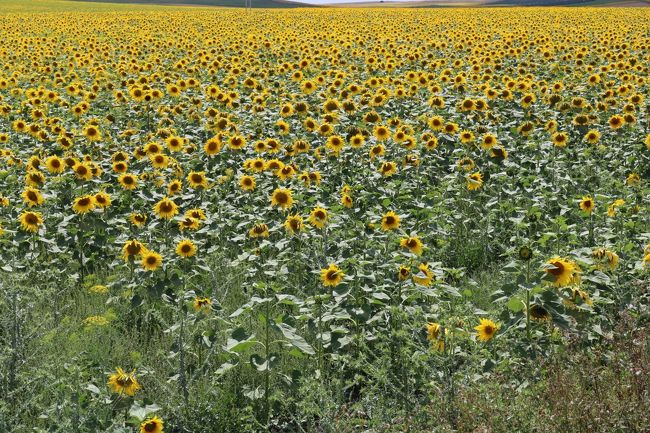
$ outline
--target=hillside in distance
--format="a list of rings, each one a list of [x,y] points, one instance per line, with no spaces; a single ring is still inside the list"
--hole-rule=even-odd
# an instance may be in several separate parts
[[[255,8],[285,8],[308,7],[385,7],[420,8],[453,7],[543,6],[650,6],[650,0],[424,0],[402,1],[381,0],[369,1],[351,1],[307,0],[303,2],[286,0],[251,0],[250,7]],[[225,7],[245,7],[245,0],[102,0],[72,0],[99,3],[139,4],[152,5]]]

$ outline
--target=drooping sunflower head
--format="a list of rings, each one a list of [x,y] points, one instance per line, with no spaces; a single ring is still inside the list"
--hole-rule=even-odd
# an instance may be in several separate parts
[[[252,238],[264,238],[269,237],[269,231],[268,226],[264,223],[258,223],[253,226],[249,231],[249,236]]]
[[[412,278],[414,283],[422,286],[428,287],[433,283],[434,279],[434,275],[430,268],[429,269],[429,264],[425,262],[418,265],[418,273],[413,274]]]
[[[382,164],[379,168],[379,172],[385,177],[390,177],[397,173],[397,165],[395,162],[387,161]]]
[[[212,301],[210,298],[206,297],[196,297],[193,302],[193,306],[196,311],[204,312],[205,313],[211,311],[212,305]]]
[[[483,180],[482,175],[480,172],[476,172],[471,174],[466,178],[467,182],[467,189],[471,191],[477,190],[481,188],[483,184]]]
[[[427,339],[432,342],[440,338],[441,336],[441,331],[442,327],[437,323],[436,323],[431,322],[427,324]]]
[[[400,246],[407,249],[411,252],[419,256],[423,253],[424,244],[418,236],[411,236],[413,237],[402,238],[400,241]]]
[[[304,229],[304,225],[303,218],[299,215],[289,215],[286,219],[284,225],[285,228],[289,234],[296,234]]]
[[[143,227],[146,223],[147,219],[147,215],[142,213],[132,213],[129,218],[129,221],[134,225],[138,227]]]
[[[128,261],[131,257],[135,257],[141,255],[146,249],[142,243],[136,240],[128,240],[123,246],[122,251],[122,255],[125,261]]]
[[[549,311],[541,305],[537,304],[530,305],[529,313],[531,318],[535,320],[542,321],[547,321],[551,319],[551,315]]]
[[[121,394],[125,394],[129,396],[134,396],[141,387],[135,375],[135,370],[129,373],[124,372],[122,368],[118,367],[115,373],[108,377],[108,385],[114,393]]]

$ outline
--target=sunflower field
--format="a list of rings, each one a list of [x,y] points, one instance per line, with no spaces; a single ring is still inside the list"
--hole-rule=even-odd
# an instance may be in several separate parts
[[[8,432],[486,432],[650,432],[650,8],[309,9],[259,10],[93,4],[51,1],[0,1],[0,432]]]

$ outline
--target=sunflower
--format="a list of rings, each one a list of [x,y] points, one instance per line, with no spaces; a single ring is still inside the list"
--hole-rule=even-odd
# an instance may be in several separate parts
[[[117,173],[124,173],[128,170],[128,166],[127,162],[123,161],[115,161],[112,165],[112,170]]]
[[[310,213],[308,220],[313,226],[319,229],[323,229],[327,224],[329,220],[329,216],[327,210],[321,207],[315,207]]]
[[[129,261],[130,258],[139,256],[144,253],[146,249],[142,243],[136,240],[129,240],[124,243],[122,250],[122,256],[125,261]]]
[[[90,180],[92,177],[92,169],[90,165],[85,163],[76,163],[72,168],[75,174],[76,178],[80,179],[81,180]]]
[[[140,433],[163,433],[163,421],[156,416],[144,421],[140,424]]]
[[[427,287],[431,285],[434,279],[434,276],[429,267],[428,263],[421,263],[418,267],[418,273],[413,275],[412,278],[414,283],[420,285]]]
[[[546,321],[550,320],[551,316],[550,312],[542,306],[538,304],[532,304],[529,309],[529,316],[533,319],[539,321]]]
[[[94,198],[95,204],[98,208],[105,209],[111,206],[112,202],[111,196],[105,192],[101,191],[94,195]]]
[[[417,235],[412,237],[402,238],[400,241],[400,246],[407,249],[411,252],[419,256],[422,255],[424,246],[422,241]]]
[[[188,230],[198,230],[200,226],[200,222],[199,219],[191,217],[187,215],[180,219],[180,220],[178,224],[181,231]]]
[[[397,173],[397,164],[393,162],[387,161],[389,162],[385,162],[380,166],[378,171],[385,177],[390,177]]]
[[[329,136],[326,143],[326,147],[332,151],[333,153],[337,154],[344,148],[345,142],[343,138],[337,135],[332,135],[330,136]]]
[[[290,179],[295,176],[296,172],[296,169],[291,165],[284,165],[284,166],[275,172],[275,175],[282,180],[286,180]]]
[[[206,215],[204,210],[199,208],[193,208],[188,210],[184,213],[185,217],[189,217],[194,218],[200,221],[203,221],[207,219]]]
[[[87,141],[93,142],[102,140],[102,137],[100,131],[98,127],[94,125],[88,125],[83,128],[83,135],[89,140]]]
[[[543,269],[550,281],[557,287],[564,287],[579,281],[580,269],[576,263],[570,260],[562,258],[556,256],[547,261]]]
[[[438,116],[434,116],[428,120],[428,125],[435,131],[442,131],[444,128],[444,120],[442,117]]]
[[[147,215],[146,215],[142,213],[131,213],[129,220],[132,224],[138,227],[143,227],[146,223],[147,219]]]
[[[217,154],[221,151],[222,145],[221,141],[218,137],[214,137],[206,141],[206,142],[203,147],[205,153],[210,156],[213,156]]]
[[[381,226],[384,231],[388,231],[397,229],[400,225],[400,218],[394,211],[389,211],[382,217]]]
[[[427,326],[427,339],[432,342],[440,338],[441,330],[442,327],[437,323],[428,323]]]
[[[500,162],[501,161],[508,158],[508,153],[504,147],[500,146],[495,146],[489,150],[489,156],[494,159]]]
[[[156,252],[150,251],[146,251],[142,253],[141,266],[146,270],[153,271],[160,267],[162,263],[162,256]]]
[[[65,169],[65,164],[58,156],[54,155],[49,157],[46,161],[46,165],[47,169],[50,173],[58,174],[62,173]]]
[[[197,297],[194,299],[193,306],[195,310],[195,311],[200,312],[206,313],[211,311],[212,305],[212,301],[210,298],[206,297]]]
[[[170,219],[179,213],[178,207],[173,201],[166,197],[163,197],[160,201],[155,204],[153,210],[156,215],[160,218],[165,219]]]
[[[376,125],[373,130],[373,134],[376,140],[379,141],[384,141],[390,138],[391,133],[388,127],[381,125]]]
[[[255,224],[249,231],[249,236],[252,238],[265,238],[269,237],[269,230],[267,225],[263,223],[258,223],[260,224]]]
[[[639,174],[634,172],[631,172],[626,178],[626,185],[631,186],[637,186],[641,183],[641,178]]]
[[[645,254],[642,260],[642,264],[645,266],[650,266],[650,253],[646,253],[648,254]]]
[[[74,201],[73,208],[74,212],[80,214],[84,214],[93,210],[96,205],[94,196],[90,195],[83,195],[85,196],[77,197]]]
[[[370,149],[369,154],[370,158],[373,159],[378,156],[384,155],[385,153],[385,147],[381,144],[377,144]]]
[[[271,198],[271,205],[277,207],[284,209],[287,209],[293,206],[294,201],[292,197],[292,192],[290,189],[278,188],[273,191]]]
[[[345,275],[342,271],[338,266],[334,264],[330,264],[328,268],[322,269],[321,270],[320,278],[324,286],[330,286],[334,287],[339,285],[343,279]]]
[[[254,177],[249,175],[245,175],[240,177],[239,184],[240,188],[246,191],[251,191],[255,190],[256,186],[256,182]]]
[[[593,211],[595,207],[595,202],[593,198],[589,196],[584,196],[581,200],[579,206],[581,210],[587,213],[591,214]]]
[[[239,135],[234,135],[229,138],[228,143],[227,142],[228,146],[231,150],[239,150],[243,149],[246,145],[246,141],[244,137]]]
[[[618,115],[614,115],[609,118],[608,123],[611,129],[615,130],[620,128],[625,125],[625,120],[622,116]]]
[[[608,208],[607,213],[608,217],[613,218],[617,213],[617,209],[626,203],[623,199],[617,199],[608,206]]]
[[[496,136],[492,134],[485,134],[481,139],[481,147],[484,149],[488,150],[498,144],[498,141]]]
[[[359,148],[363,146],[365,142],[365,138],[362,134],[359,134],[352,136],[349,141],[350,146],[353,148]]]
[[[177,245],[175,250],[176,254],[182,257],[187,258],[191,257],[195,255],[197,251],[195,244],[191,240],[187,239],[182,239]]]
[[[138,180],[136,176],[132,174],[128,173],[123,173],[118,179],[118,183],[126,190],[132,190],[136,188],[138,183]]]
[[[474,328],[477,332],[477,338],[481,341],[487,342],[492,339],[495,335],[499,328],[499,325],[489,319],[481,318],[480,320],[480,324]]]
[[[475,136],[473,132],[466,130],[462,130],[459,136],[461,143],[465,144],[469,144],[474,142],[475,140]]]
[[[563,132],[557,132],[552,135],[552,142],[555,147],[562,148],[566,147],[569,138],[567,134]]]
[[[619,261],[619,257],[616,252],[609,250],[605,248],[598,248],[592,252],[592,256],[599,262],[596,268],[611,270],[615,269],[618,265]]]
[[[284,226],[287,232],[292,235],[296,234],[303,230],[304,230],[304,225],[303,218],[299,215],[288,215],[285,221]]]
[[[44,202],[44,198],[39,190],[31,187],[27,187],[22,193],[23,201],[30,207],[40,205]]]
[[[122,368],[118,367],[115,373],[109,376],[107,384],[114,393],[120,394],[125,394],[129,396],[134,396],[141,387],[135,376],[135,370],[129,373],[124,372]]]
[[[182,150],[184,145],[184,141],[183,138],[176,136],[169,136],[165,141],[166,144],[169,150],[173,152],[177,152]]]
[[[401,282],[402,281],[406,280],[409,276],[411,272],[410,268],[406,266],[402,265],[401,265],[398,270],[398,278]]]
[[[188,174],[187,179],[188,182],[191,187],[196,189],[201,188],[206,189],[208,186],[208,181],[206,177],[205,172],[197,172],[193,171]]]
[[[342,194],[341,197],[341,203],[344,207],[349,208],[351,208],[353,205],[353,201],[352,197],[348,194]]]
[[[179,193],[182,189],[182,181],[179,179],[175,179],[170,182],[167,186],[168,195],[174,195]]]
[[[29,232],[36,233],[41,225],[43,224],[42,214],[39,212],[25,211],[20,215],[19,220],[21,224],[22,229]]]
[[[590,130],[585,134],[584,139],[587,143],[592,144],[596,144],[600,141],[601,136],[600,132],[596,130]]]
[[[480,172],[475,172],[467,177],[466,179],[467,183],[467,189],[471,191],[477,190],[481,188],[483,184],[483,180],[482,176]]]

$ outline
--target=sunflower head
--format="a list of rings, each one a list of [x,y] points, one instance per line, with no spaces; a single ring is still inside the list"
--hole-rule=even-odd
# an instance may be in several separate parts
[[[342,281],[345,275],[341,269],[335,264],[330,264],[329,267],[321,270],[321,280],[324,286],[330,286],[334,287],[339,285]]]
[[[547,261],[544,267],[544,271],[548,280],[557,287],[564,287],[570,285],[579,281],[580,277],[580,269],[576,263],[568,259],[557,257],[553,257]]]
[[[474,328],[477,332],[477,338],[481,341],[487,342],[493,338],[496,334],[499,328],[499,325],[489,319],[481,318],[480,320],[480,324]]]

